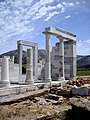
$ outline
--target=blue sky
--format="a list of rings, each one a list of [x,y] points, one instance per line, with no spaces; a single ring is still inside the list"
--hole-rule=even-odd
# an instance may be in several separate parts
[[[8,51],[13,50],[17,48],[17,40],[25,40],[35,42],[37,42],[39,48],[45,48],[45,36],[41,33],[44,31],[45,27],[47,27],[51,26],[61,28],[77,35],[77,54],[80,55],[90,55],[90,0],[0,0],[0,54]],[[58,42],[58,39],[54,38],[56,37],[51,36],[51,46],[54,46],[55,42]]]

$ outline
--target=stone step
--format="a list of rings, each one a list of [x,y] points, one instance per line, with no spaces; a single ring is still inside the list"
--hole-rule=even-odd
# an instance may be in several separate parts
[[[59,96],[58,96],[55,94],[50,94],[47,96],[45,96],[45,99],[51,99],[57,101],[59,100]]]

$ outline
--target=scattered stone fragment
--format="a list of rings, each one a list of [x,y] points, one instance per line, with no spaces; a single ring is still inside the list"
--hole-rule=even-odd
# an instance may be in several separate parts
[[[38,104],[43,105],[48,104],[46,100],[43,98],[41,98],[38,103]]]
[[[84,96],[89,95],[89,88],[84,86],[82,87],[75,87],[75,86],[71,88],[71,91],[73,95],[79,95]]]
[[[71,95],[70,90],[60,89],[62,90],[59,90],[57,91],[57,95],[68,96],[70,96]]]
[[[44,98],[46,99],[50,99],[58,101],[59,98],[60,97],[54,94],[49,94],[49,95]]]

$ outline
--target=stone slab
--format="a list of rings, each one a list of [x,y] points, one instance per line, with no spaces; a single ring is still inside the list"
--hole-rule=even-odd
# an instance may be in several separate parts
[[[10,87],[6,87],[0,88],[0,97],[3,96],[5,96],[15,94],[23,93],[27,91],[37,90],[37,87],[36,86],[26,85],[11,85]]]
[[[79,95],[84,96],[89,95],[89,92],[90,88],[88,87],[82,86],[84,87],[72,87],[71,90],[72,94],[75,95]]]
[[[17,89],[16,89],[12,87],[12,89],[5,89],[3,91],[4,92],[1,92],[1,89],[0,92],[1,93],[3,93],[1,95],[0,98],[0,104],[1,104],[14,101],[25,98],[35,95],[40,94],[44,92],[48,91],[48,89],[40,89],[40,90],[35,87],[35,86],[30,89],[29,88],[30,86],[27,87],[27,88],[23,87],[19,88],[21,87],[17,87]],[[7,93],[6,90],[8,90],[8,91]],[[6,93],[5,95],[5,91]],[[12,93],[11,91],[12,90]]]

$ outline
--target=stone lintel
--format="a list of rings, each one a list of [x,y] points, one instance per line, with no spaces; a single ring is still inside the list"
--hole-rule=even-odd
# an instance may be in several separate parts
[[[21,40],[17,41],[17,44],[21,44],[22,45],[34,47],[38,46],[38,44],[37,43],[26,41]]]
[[[55,37],[60,37],[64,39],[70,40],[74,40],[75,42],[76,38],[76,35],[73,34],[69,32],[65,31],[62,29],[52,27],[48,27],[48,29],[47,27],[43,33],[45,34],[49,34],[57,36]]]

